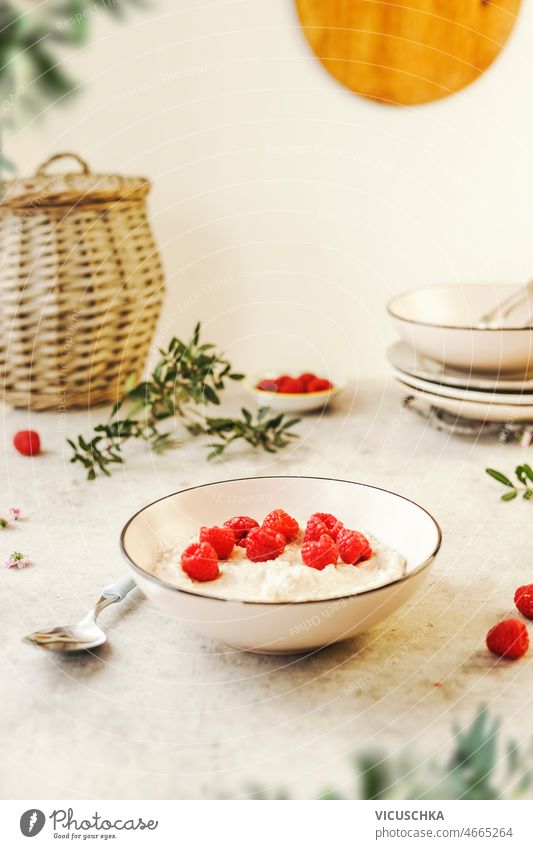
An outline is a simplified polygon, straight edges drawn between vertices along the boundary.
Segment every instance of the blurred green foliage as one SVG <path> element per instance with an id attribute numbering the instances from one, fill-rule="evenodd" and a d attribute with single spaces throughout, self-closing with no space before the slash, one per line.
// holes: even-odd
<path id="1" fill-rule="evenodd" d="M 80 84 L 65 69 L 65 57 L 72 48 L 80 47 L 88 42 L 93 15 L 100 11 L 104 11 L 120 19 L 125 13 L 128 6 L 144 7 L 144 0 L 45 0 L 41 3 L 34 0 L 1 0 L 0 5 L 0 134 L 0 171 L 9 169 L 9 163 L 3 154 L 1 142 L 6 130 L 18 125 L 43 111 L 49 104 L 59 102 L 74 92 Z"/>
<path id="2" fill-rule="evenodd" d="M 353 761 L 355 776 L 353 794 L 344 795 L 334 787 L 325 789 L 318 798 L 324 800 L 346 799 L 385 800 L 480 800 L 529 798 L 528 792 L 532 781 L 531 741 L 503 745 L 499 721 L 491 718 L 486 708 L 482 706 L 468 728 L 455 728 L 449 745 L 444 752 L 416 758 L 412 754 L 393 756 L 376 751 L 356 756 Z M 250 796 L 255 799 L 289 799 L 284 790 L 273 796 L 263 789 L 253 789 Z"/>

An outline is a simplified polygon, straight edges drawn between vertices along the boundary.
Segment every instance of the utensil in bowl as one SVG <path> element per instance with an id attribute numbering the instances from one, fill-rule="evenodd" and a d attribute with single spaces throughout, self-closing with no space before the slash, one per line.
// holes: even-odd
<path id="1" fill-rule="evenodd" d="M 315 477 L 280 476 L 237 479 L 199 486 L 171 494 L 144 507 L 127 522 L 121 534 L 121 548 L 137 584 L 157 608 L 190 628 L 242 650 L 274 654 L 306 651 L 352 637 L 367 630 L 403 606 L 423 584 L 441 544 L 441 533 L 438 523 L 425 509 L 401 495 L 366 484 Z M 399 579 L 361 593 L 318 601 L 278 602 L 243 602 L 201 595 L 201 585 L 198 592 L 180 589 L 153 574 L 154 563 L 171 540 L 196 535 L 201 525 L 220 525 L 231 516 L 242 513 L 259 519 L 278 506 L 301 519 L 318 510 L 339 515 L 348 527 L 365 530 L 402 554 L 407 562 L 406 574 Z"/>
<path id="2" fill-rule="evenodd" d="M 501 328 L 506 318 L 511 315 L 514 310 L 523 305 L 527 307 L 530 299 L 533 294 L 533 278 L 526 285 L 521 287 L 510 295 L 504 302 L 499 304 L 491 309 L 483 315 L 478 323 L 478 327 L 484 329 Z M 527 314 L 524 314 L 524 320 L 521 322 L 524 327 L 531 327 L 531 303 L 529 307 Z M 519 319 L 515 315 L 515 324 Z"/>
<path id="3" fill-rule="evenodd" d="M 80 622 L 74 625 L 62 626 L 40 630 L 26 636 L 26 640 L 47 649 L 63 652 L 73 652 L 93 649 L 103 644 L 107 639 L 105 632 L 96 624 L 96 620 L 102 610 L 112 604 L 123 600 L 126 596 L 137 584 L 129 574 L 125 574 L 103 590 L 101 595 L 95 605 Z"/>
<path id="4" fill-rule="evenodd" d="M 402 338 L 413 347 L 417 355 L 424 355 L 453 368 L 461 370 L 496 374 L 514 372 L 525 375 L 533 365 L 533 329 L 516 326 L 495 328 L 478 326 L 479 317 L 495 299 L 505 302 L 515 287 L 504 284 L 465 284 L 414 289 L 393 298 L 388 305 L 388 310 Z"/>
<path id="5" fill-rule="evenodd" d="M 273 411 L 288 414 L 299 414 L 323 409 L 329 404 L 333 397 L 339 394 L 345 387 L 345 382 L 332 379 L 333 386 L 329 389 L 317 392 L 303 393 L 293 393 L 271 392 L 258 389 L 257 384 L 259 380 L 273 378 L 274 373 L 268 373 L 244 384 L 246 389 L 260 407 L 267 407 Z"/>

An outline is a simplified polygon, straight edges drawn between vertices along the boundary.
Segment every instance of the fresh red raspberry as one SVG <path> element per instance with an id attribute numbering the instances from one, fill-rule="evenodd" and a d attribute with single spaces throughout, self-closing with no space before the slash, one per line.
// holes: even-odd
<path id="1" fill-rule="evenodd" d="M 306 389 L 304 383 L 298 378 L 286 377 L 278 386 L 278 390 L 280 393 L 301 394 L 305 393 Z"/>
<path id="2" fill-rule="evenodd" d="M 257 389 L 268 392 L 278 392 L 278 384 L 274 380 L 270 379 L 264 379 L 259 382 L 256 387 Z"/>
<path id="3" fill-rule="evenodd" d="M 201 527 L 199 537 L 201 543 L 210 543 L 215 550 L 218 559 L 224 560 L 228 559 L 235 545 L 235 532 L 230 527 L 222 527 L 214 526 L 212 527 Z"/>
<path id="4" fill-rule="evenodd" d="M 275 509 L 267 515 L 263 522 L 263 528 L 275 533 L 281 533 L 284 537 L 287 543 L 296 539 L 300 529 L 297 521 L 282 509 Z"/>
<path id="5" fill-rule="evenodd" d="M 344 526 L 333 514 L 317 512 L 313 514 L 310 518 L 317 517 L 323 522 L 330 531 L 335 530 L 338 534 L 338 531 Z"/>
<path id="6" fill-rule="evenodd" d="M 323 534 L 329 535 L 328 529 L 322 520 L 313 515 L 307 522 L 304 534 L 304 542 L 313 541 L 318 541 Z"/>
<path id="7" fill-rule="evenodd" d="M 273 532 L 262 528 L 253 528 L 249 532 L 246 538 L 246 554 L 249 560 L 256 562 L 274 560 L 284 551 L 286 543 L 285 538 L 282 534 Z"/>
<path id="8" fill-rule="evenodd" d="M 362 533 L 344 528 L 338 532 L 336 541 L 340 556 L 344 563 L 350 564 L 354 565 L 362 560 L 368 560 L 372 552 L 368 539 Z"/>
<path id="9" fill-rule="evenodd" d="M 327 379 L 316 378 L 308 382 L 307 387 L 307 392 L 311 393 L 324 391 L 329 390 L 333 388 L 333 384 Z"/>
<path id="10" fill-rule="evenodd" d="M 255 527 L 259 527 L 259 523 L 253 518 L 246 516 L 236 516 L 224 522 L 224 527 L 230 528 L 234 531 L 235 539 L 235 543 L 239 546 L 244 548 L 246 544 L 246 537 L 249 531 L 250 530 Z"/>
<path id="11" fill-rule="evenodd" d="M 486 644 L 489 650 L 493 653 L 500 656 L 512 659 L 516 659 L 522 657 L 528 649 L 529 645 L 528 631 L 524 623 L 517 619 L 507 619 L 500 622 L 489 631 L 486 638 Z"/>
<path id="12" fill-rule="evenodd" d="M 301 549 L 302 561 L 308 566 L 320 570 L 324 569 L 329 564 L 336 565 L 339 553 L 335 543 L 329 535 L 323 534 L 318 541 L 312 541 L 304 542 Z"/>
<path id="13" fill-rule="evenodd" d="M 33 456 L 39 454 L 41 449 L 41 446 L 39 434 L 35 431 L 31 430 L 23 430 L 16 433 L 13 439 L 14 446 L 18 452 L 26 456 Z"/>
<path id="14" fill-rule="evenodd" d="M 343 527 L 343 523 L 339 521 L 332 514 L 324 513 L 313 513 L 308 520 L 304 537 L 304 541 L 317 541 L 321 535 L 326 534 L 330 535 L 335 541 L 338 534 Z"/>
<path id="15" fill-rule="evenodd" d="M 533 619 L 533 584 L 520 586 L 516 591 L 514 597 L 514 601 L 517 608 L 526 618 Z"/>
<path id="16" fill-rule="evenodd" d="M 286 382 L 292 380 L 291 376 L 285 375 L 281 375 L 273 379 L 275 384 L 276 382 L 278 392 L 284 392 L 284 387 Z"/>
<path id="17" fill-rule="evenodd" d="M 183 570 L 191 579 L 202 582 L 211 581 L 217 578 L 220 574 L 216 552 L 212 545 L 203 541 L 202 543 L 194 543 L 188 546 L 181 555 L 181 563 Z"/>
<path id="18" fill-rule="evenodd" d="M 310 382 L 318 379 L 314 373 L 303 373 L 299 376 L 299 380 L 303 383 L 305 392 L 309 392 L 308 387 Z"/>

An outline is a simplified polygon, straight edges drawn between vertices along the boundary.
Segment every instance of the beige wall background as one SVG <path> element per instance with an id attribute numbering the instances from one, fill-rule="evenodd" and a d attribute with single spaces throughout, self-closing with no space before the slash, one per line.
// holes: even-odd
<path id="1" fill-rule="evenodd" d="M 93 43 L 68 61 L 85 85 L 76 97 L 48 111 L 38 124 L 21 129 L 11 143 L 11 153 L 23 172 L 31 172 L 47 155 L 62 149 L 82 152 L 95 169 L 147 174 L 154 182 L 150 211 L 167 272 L 169 294 L 158 337 L 161 344 L 173 333 L 186 334 L 200 317 L 210 338 L 225 345 L 233 358 L 247 369 L 306 367 L 355 376 L 376 373 L 384 368 L 384 351 L 394 335 L 384 311 L 387 300 L 396 292 L 419 285 L 467 280 L 521 280 L 533 274 L 532 204 L 533 192 L 533 6 L 525 2 L 512 38 L 493 67 L 470 88 L 445 100 L 413 109 L 384 107 L 362 100 L 336 84 L 314 59 L 301 32 L 292 0 L 151 0 L 146 12 L 129 12 L 122 26 L 103 14 L 93 14 Z"/>

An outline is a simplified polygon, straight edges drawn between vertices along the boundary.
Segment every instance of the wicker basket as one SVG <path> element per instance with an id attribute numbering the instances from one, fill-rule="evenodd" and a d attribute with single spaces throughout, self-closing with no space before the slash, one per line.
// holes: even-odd
<path id="1" fill-rule="evenodd" d="M 128 373 L 142 371 L 160 310 L 164 292 L 164 280 L 160 259 L 147 218 L 146 197 L 150 189 L 149 181 L 142 178 L 92 174 L 84 161 L 72 153 L 58 154 L 43 164 L 33 179 L 8 182 L 0 207 L 0 369 L 5 403 L 36 409 L 59 409 L 115 401 Z M 61 162 L 75 160 L 80 170 L 49 169 L 50 164 Z"/>

